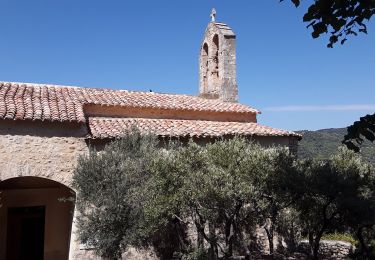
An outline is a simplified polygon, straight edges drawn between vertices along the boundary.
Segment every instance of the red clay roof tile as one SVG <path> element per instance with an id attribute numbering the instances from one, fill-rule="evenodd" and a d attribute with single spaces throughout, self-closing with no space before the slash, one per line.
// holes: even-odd
<path id="1" fill-rule="evenodd" d="M 300 135 L 287 131 L 282 130 L 260 125 L 256 123 L 246 122 L 222 122 L 214 121 L 192 120 L 155 119 L 135 118 L 114 118 L 90 117 L 88 120 L 88 124 L 91 131 L 92 138 L 100 138 L 98 139 L 120 137 L 125 130 L 129 130 L 135 126 L 142 132 L 151 132 L 160 136 L 177 137 L 218 137 L 226 135 L 264 136 L 289 136 L 300 137 Z"/>
<path id="2" fill-rule="evenodd" d="M 218 113 L 225 112 L 255 114 L 260 111 L 238 103 L 230 103 L 186 95 L 164 94 L 144 92 L 136 92 L 121 90 L 99 89 L 22 83 L 0 82 L 0 119 L 56 121 L 64 122 L 68 121 L 81 123 L 88 122 L 84 113 L 84 105 L 95 104 L 103 106 L 117 106 L 137 108 L 152 108 L 185 111 L 198 111 Z M 143 131 L 149 131 L 161 136 L 217 137 L 225 135 L 270 136 L 291 136 L 300 137 L 300 135 L 290 132 L 272 128 L 249 122 L 226 122 L 194 120 L 160 119 L 134 118 L 109 118 L 89 117 L 88 126 L 93 138 L 111 138 L 119 136 L 127 129 L 135 125 Z"/>
<path id="3" fill-rule="evenodd" d="M 221 112 L 244 113 L 254 114 L 260 111 L 238 103 L 230 103 L 213 100 L 187 95 L 164 94 L 145 92 L 135 92 L 123 90 L 117 90 L 86 88 L 22 83 L 0 82 L 0 119 L 29 120 L 66 121 L 70 121 L 85 122 L 85 116 L 83 110 L 84 104 L 94 104 L 106 106 L 115 106 L 145 108 L 154 108 L 174 110 L 200 111 L 221 113 Z"/>

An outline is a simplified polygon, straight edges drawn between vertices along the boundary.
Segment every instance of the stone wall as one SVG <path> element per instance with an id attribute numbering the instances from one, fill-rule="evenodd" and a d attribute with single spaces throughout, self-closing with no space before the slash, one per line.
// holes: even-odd
<path id="1" fill-rule="evenodd" d="M 74 125 L 54 126 L 47 124 L 42 125 L 37 123 L 17 122 L 12 121 L 10 122 L 2 122 L 0 129 L 0 152 L 1 156 L 0 165 L 0 179 L 5 180 L 11 178 L 25 176 L 31 176 L 47 178 L 53 180 L 70 187 L 73 172 L 80 154 L 86 153 L 88 149 L 84 139 L 85 131 L 81 126 Z"/>
<path id="2" fill-rule="evenodd" d="M 319 254 L 322 259 L 345 259 L 349 256 L 348 255 L 354 252 L 355 248 L 352 244 L 348 242 L 340 241 L 322 240 L 321 242 L 320 240 L 320 245 Z M 309 251 L 309 244 L 307 240 L 300 241 L 299 250 L 307 255 Z"/>
<path id="3" fill-rule="evenodd" d="M 0 125 L 0 180 L 5 180 L 17 177 L 30 176 L 44 178 L 55 181 L 71 188 L 72 176 L 78 160 L 79 155 L 89 152 L 85 139 L 87 131 L 84 125 L 41 122 L 29 122 L 2 121 Z M 73 220 L 72 234 L 70 245 L 69 259 L 85 259 L 73 257 L 79 253 L 79 244 L 76 240 L 75 232 L 76 228 Z"/>

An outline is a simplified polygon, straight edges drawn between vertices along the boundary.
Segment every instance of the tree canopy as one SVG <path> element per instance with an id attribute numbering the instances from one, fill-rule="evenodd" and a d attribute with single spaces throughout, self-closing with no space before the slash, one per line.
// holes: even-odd
<path id="1" fill-rule="evenodd" d="M 350 233 L 361 241 L 362 247 L 367 252 L 369 241 L 373 236 L 375 205 L 375 177 L 373 168 L 362 162 L 359 156 L 344 148 L 328 160 L 299 160 L 285 148 L 279 147 L 264 148 L 244 138 L 223 139 L 207 144 L 168 142 L 162 144 L 154 135 L 142 135 L 137 131 L 125 133 L 123 137 L 108 144 L 103 150 L 97 151 L 91 148 L 89 154 L 80 158 L 74 177 L 74 183 L 77 193 L 79 239 L 99 255 L 116 259 L 129 247 L 143 248 L 152 246 L 161 259 L 230 259 L 237 255 L 247 256 L 261 253 L 257 247 L 260 242 L 257 235 L 260 230 L 264 230 L 268 239 L 269 254 L 272 259 L 282 246 L 286 254 L 293 253 L 297 246 L 298 238 L 304 235 L 310 238 L 311 256 L 317 259 L 320 238 L 325 234 L 338 231 Z M 285 238 L 289 247 L 273 244 L 275 236 Z"/>
<path id="2" fill-rule="evenodd" d="M 99 152 L 91 148 L 89 154 L 80 158 L 73 179 L 73 187 L 79 191 L 79 195 L 77 199 L 79 238 L 88 248 L 95 248 L 98 255 L 106 257 L 118 258 L 127 246 L 138 243 L 139 229 L 142 224 L 143 212 L 141 205 L 142 200 L 137 196 L 140 185 L 145 182 L 148 176 L 148 166 L 157 152 L 157 138 L 151 135 L 143 136 L 138 131 L 126 132 L 124 137 L 113 142 L 109 145 Z"/>
<path id="3" fill-rule="evenodd" d="M 318 252 L 320 240 L 325 233 L 334 231 L 339 227 L 343 226 L 346 217 L 356 215 L 357 211 L 353 208 L 362 200 L 363 192 L 367 184 L 374 185 L 368 178 L 373 178 L 373 173 L 368 166 L 362 162 L 359 156 L 344 148 L 340 148 L 339 152 L 331 157 L 329 160 L 315 160 L 317 159 L 303 161 L 299 163 L 300 174 L 299 178 L 303 180 L 297 182 L 303 184 L 302 189 L 295 193 L 300 194 L 299 201 L 294 205 L 300 214 L 300 219 L 304 231 L 308 237 L 311 248 L 311 255 L 314 259 L 318 259 Z M 370 200 L 366 200 L 367 206 L 374 205 Z M 368 207 L 366 210 L 370 214 L 375 214 Z"/>
<path id="4" fill-rule="evenodd" d="M 152 187 L 147 188 L 152 198 L 146 206 L 146 212 L 152 212 L 150 222 L 155 223 L 154 219 L 175 217 L 184 222 L 188 222 L 195 227 L 198 237 L 197 243 L 198 248 L 202 248 L 205 242 L 210 245 L 209 252 L 210 259 L 217 259 L 220 254 L 229 257 L 233 256 L 236 245 L 238 250 L 247 251 L 246 245 L 241 244 L 243 237 L 242 231 L 245 226 L 251 228 L 253 223 L 250 217 L 253 212 L 252 207 L 245 207 L 254 203 L 259 196 L 256 187 L 255 178 L 264 172 L 268 172 L 272 167 L 272 156 L 259 146 L 248 142 L 240 138 L 235 138 L 231 140 L 224 140 L 203 146 L 191 142 L 185 147 L 178 146 L 175 150 L 169 151 L 168 155 L 156 163 L 150 182 Z"/>

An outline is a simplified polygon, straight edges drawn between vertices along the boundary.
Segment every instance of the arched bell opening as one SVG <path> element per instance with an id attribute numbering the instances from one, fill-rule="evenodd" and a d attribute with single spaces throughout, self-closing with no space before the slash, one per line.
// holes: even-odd
<path id="1" fill-rule="evenodd" d="M 219 38 L 217 34 L 214 34 L 212 42 L 213 42 L 212 47 L 213 45 L 212 54 L 212 62 L 213 60 L 212 66 L 213 64 L 212 74 L 214 78 L 214 81 L 218 79 L 219 75 Z"/>
<path id="2" fill-rule="evenodd" d="M 208 79 L 209 61 L 209 48 L 207 43 L 204 43 L 201 52 L 201 64 L 202 80 L 203 90 L 205 94 L 207 92 L 208 84 Z"/>
<path id="3" fill-rule="evenodd" d="M 74 191 L 68 187 L 58 182 L 43 178 L 35 177 L 17 177 L 9 179 L 0 182 L 0 259 L 18 260 L 29 259 L 37 260 L 41 259 L 48 260 L 64 260 L 68 259 L 73 216 L 76 196 Z"/>

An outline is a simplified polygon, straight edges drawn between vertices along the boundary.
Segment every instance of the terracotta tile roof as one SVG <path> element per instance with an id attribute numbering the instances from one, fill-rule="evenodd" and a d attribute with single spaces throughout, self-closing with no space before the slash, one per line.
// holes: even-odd
<path id="1" fill-rule="evenodd" d="M 129 118 L 114 118 L 90 117 L 88 120 L 88 124 L 91 131 L 91 138 L 112 138 L 121 136 L 125 129 L 130 129 L 135 126 L 144 132 L 152 132 L 160 136 L 179 137 L 217 137 L 225 135 L 236 135 L 234 134 L 250 136 L 288 136 L 301 137 L 300 135 L 292 132 L 282 130 L 260 125 L 256 123 L 232 122 L 205 121 L 197 120 L 184 120 L 162 119 Z"/>
<path id="2" fill-rule="evenodd" d="M 259 111 L 248 106 L 237 103 L 230 103 L 201 98 L 196 96 L 168 94 L 163 94 L 148 92 L 140 92 L 121 90 L 102 89 L 62 86 L 48 85 L 25 83 L 0 82 L 0 119 L 26 120 L 69 121 L 85 122 L 85 116 L 83 110 L 84 104 L 93 104 L 105 106 L 116 106 L 146 108 L 211 112 L 256 113 L 260 113 Z"/>
<path id="3" fill-rule="evenodd" d="M 227 122 L 196 120 L 161 119 L 133 118 L 92 117 L 84 114 L 84 105 L 115 106 L 138 108 L 148 108 L 185 111 L 196 111 L 220 113 L 224 112 L 253 114 L 261 112 L 250 107 L 237 103 L 229 103 L 186 95 L 165 94 L 119 90 L 87 88 L 65 86 L 45 85 L 26 83 L 0 82 L 0 119 L 19 120 L 32 120 L 87 123 L 90 133 L 89 138 L 112 138 L 120 136 L 125 129 L 129 129 L 134 125 L 139 127 L 141 131 L 149 131 L 161 136 L 182 137 L 216 137 L 235 134 L 251 136 L 290 136 L 301 137 L 297 134 L 249 122 Z"/>

